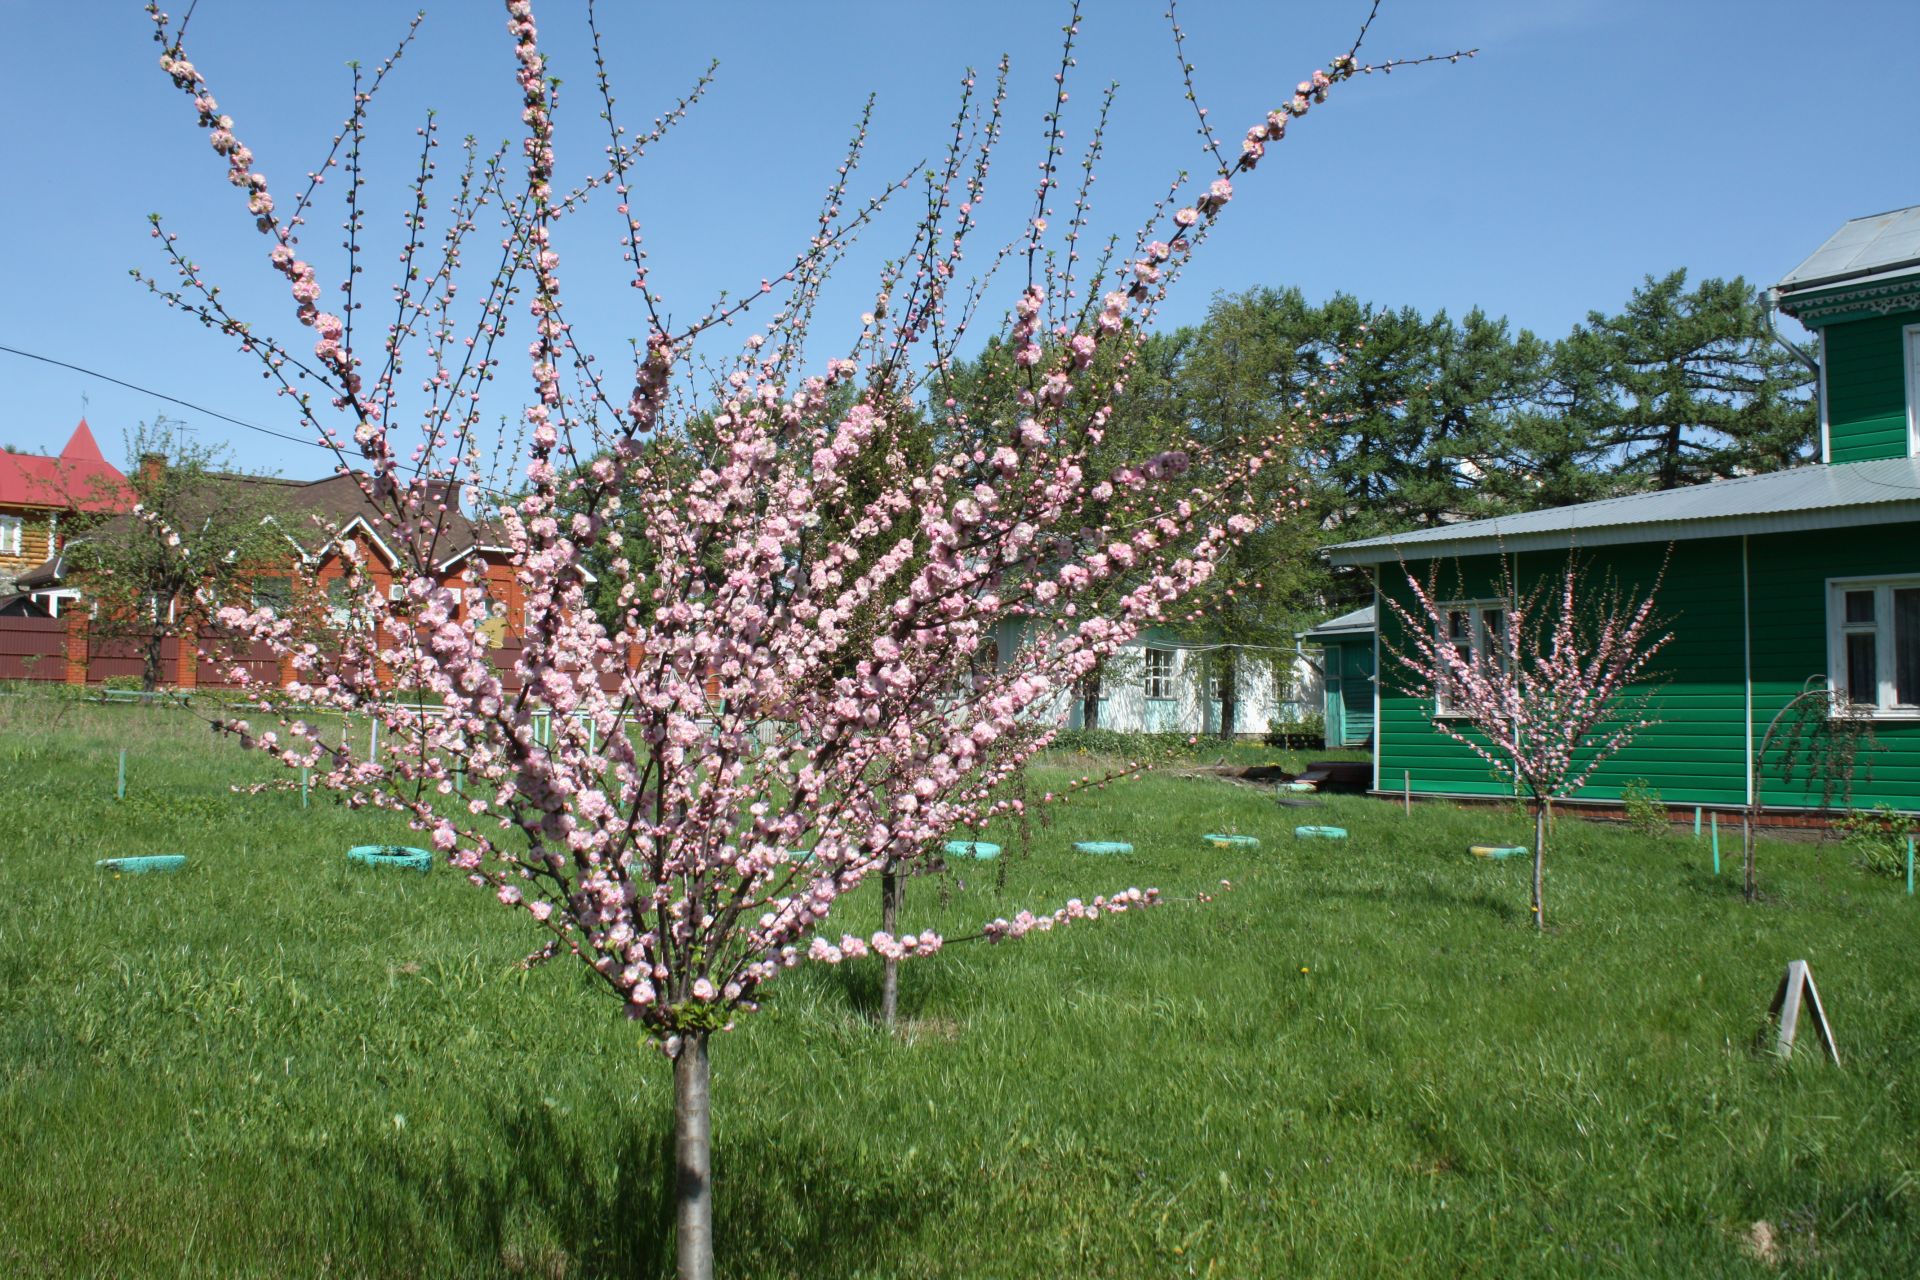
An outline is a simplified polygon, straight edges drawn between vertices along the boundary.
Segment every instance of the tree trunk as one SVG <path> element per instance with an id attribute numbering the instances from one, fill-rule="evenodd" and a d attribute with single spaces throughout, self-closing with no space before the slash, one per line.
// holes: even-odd
<path id="1" fill-rule="evenodd" d="M 1536 836 L 1533 865 L 1532 900 L 1532 910 L 1537 929 L 1544 931 L 1544 852 L 1546 840 L 1548 815 L 1547 801 L 1536 801 Z"/>
<path id="2" fill-rule="evenodd" d="M 904 880 L 890 860 L 882 872 L 882 930 L 890 934 L 895 934 L 898 912 L 904 898 Z M 880 1004 L 880 1020 L 885 1027 L 892 1029 L 896 1023 L 898 988 L 898 960 L 884 957 Z"/>
<path id="3" fill-rule="evenodd" d="M 686 1032 L 674 1064 L 675 1097 L 676 1211 L 677 1277 L 681 1280 L 713 1280 L 713 1260 L 711 1169 L 710 1075 L 707 1031 Z"/>
<path id="4" fill-rule="evenodd" d="M 1232 741 L 1236 735 L 1237 703 L 1237 671 L 1232 649 L 1223 650 L 1221 681 L 1221 703 L 1220 736 L 1223 740 Z"/>
<path id="5" fill-rule="evenodd" d="M 152 692 L 157 690 L 161 681 L 162 653 L 166 633 L 164 628 L 156 628 L 149 636 L 145 647 L 142 678 L 143 691 Z"/>

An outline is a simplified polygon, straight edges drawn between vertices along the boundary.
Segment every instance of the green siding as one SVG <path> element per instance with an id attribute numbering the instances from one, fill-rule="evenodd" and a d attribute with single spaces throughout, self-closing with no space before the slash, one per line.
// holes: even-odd
<path id="1" fill-rule="evenodd" d="M 1629 779 L 1645 778 L 1668 803 L 1737 806 L 1746 803 L 1747 700 L 1741 538 L 1676 542 L 1659 602 L 1675 638 L 1655 662 L 1663 678 L 1654 691 L 1651 712 L 1660 722 L 1644 730 L 1625 751 L 1598 769 L 1580 797 L 1613 801 Z M 1862 529 L 1754 536 L 1747 547 L 1752 609 L 1753 741 L 1759 743 L 1771 718 L 1813 677 L 1827 674 L 1827 577 L 1920 573 L 1920 523 Z M 1479 758 L 1433 726 L 1430 701 L 1405 692 L 1387 649 L 1401 628 L 1391 609 L 1383 608 L 1380 761 L 1384 784 L 1397 787 L 1406 770 L 1416 792 L 1503 795 L 1512 790 Z M 1856 776 L 1852 802 L 1858 807 L 1882 802 L 1920 811 L 1920 723 L 1881 721 L 1874 729 L 1880 747 Z M 1611 574 L 1630 589 L 1652 582 L 1665 546 L 1644 544 L 1602 548 L 1586 554 L 1595 574 Z M 1764 798 L 1772 805 L 1819 804 L 1819 783 L 1784 779 L 1780 749 L 1768 753 Z M 1457 577 L 1480 589 L 1449 591 L 1460 598 L 1497 595 L 1498 561 L 1491 556 L 1462 561 Z M 1516 558 L 1521 585 L 1561 573 L 1565 553 L 1528 553 Z M 1383 596 L 1410 602 L 1404 574 L 1386 565 L 1379 576 Z M 1425 577 L 1426 564 L 1414 564 L 1412 571 Z"/>
<path id="2" fill-rule="evenodd" d="M 1754 705 L 1756 742 L 1764 735 L 1769 721 L 1803 686 L 1808 677 L 1827 674 L 1827 578 L 1920 573 L 1920 524 L 1893 524 L 1866 529 L 1752 537 L 1754 648 Z M 1904 809 L 1920 809 L 1920 722 L 1879 721 L 1873 727 L 1880 749 L 1869 754 L 1854 783 L 1854 803 L 1861 807 L 1886 802 Z M 1780 776 L 1780 751 L 1774 750 L 1767 759 L 1769 782 L 1762 797 L 1770 803 L 1815 805 L 1821 801 L 1819 784 L 1785 783 Z"/>
<path id="3" fill-rule="evenodd" d="M 1677 543 L 1659 597 L 1675 638 L 1657 661 L 1663 680 L 1654 687 L 1651 715 L 1659 722 L 1643 730 L 1628 750 L 1602 766 L 1580 794 L 1587 799 L 1617 800 L 1626 781 L 1643 777 L 1671 803 L 1736 805 L 1744 802 L 1745 700 L 1741 560 L 1739 539 L 1715 539 Z M 1391 679 L 1382 681 L 1382 778 L 1397 782 L 1408 770 L 1418 791 L 1495 795 L 1510 794 L 1513 789 L 1468 749 L 1432 727 L 1430 699 L 1415 699 Z M 1610 573 L 1630 591 L 1650 584 L 1658 572 L 1665 545 L 1632 545 L 1585 552 L 1595 584 Z M 1557 582 L 1566 553 L 1538 553 L 1518 555 L 1516 576 L 1523 587 L 1545 576 Z M 1491 556 L 1464 561 L 1460 575 L 1480 588 L 1474 595 L 1497 595 L 1498 561 Z M 1382 591 L 1407 603 L 1405 576 L 1388 568 L 1382 572 Z"/>
<path id="4" fill-rule="evenodd" d="M 1830 461 L 1840 463 L 1904 457 L 1909 453 L 1906 357 L 1903 328 L 1920 321 L 1920 312 L 1905 312 L 1829 325 L 1824 329 Z"/>

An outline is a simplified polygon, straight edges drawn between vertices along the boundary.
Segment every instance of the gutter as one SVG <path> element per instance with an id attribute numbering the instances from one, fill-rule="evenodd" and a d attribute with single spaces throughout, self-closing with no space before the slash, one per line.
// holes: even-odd
<path id="1" fill-rule="evenodd" d="M 1798 359 L 1818 378 L 1821 371 L 1819 362 L 1805 350 L 1782 335 L 1778 330 L 1776 317 L 1779 311 L 1780 291 L 1779 286 L 1772 286 L 1764 292 L 1764 316 L 1768 335 Z"/>

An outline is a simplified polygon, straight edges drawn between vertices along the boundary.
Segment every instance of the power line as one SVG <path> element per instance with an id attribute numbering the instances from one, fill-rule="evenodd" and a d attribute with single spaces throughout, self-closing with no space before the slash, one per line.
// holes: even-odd
<path id="1" fill-rule="evenodd" d="M 138 384 L 133 383 L 66 361 L 0 344 L 0 351 L 73 371 L 192 410 L 237 426 L 288 442 L 333 452 L 330 447 L 314 440 L 277 431 Z"/>
<path id="2" fill-rule="evenodd" d="M 72 371 L 168 402 L 249 430 L 280 440 L 325 451 L 337 458 L 339 454 L 333 447 L 310 438 L 290 434 L 252 423 L 163 392 L 108 375 L 86 367 L 40 354 L 0 344 L 0 351 Z M 485 486 L 475 485 L 478 490 L 494 497 L 511 498 L 512 494 Z"/>

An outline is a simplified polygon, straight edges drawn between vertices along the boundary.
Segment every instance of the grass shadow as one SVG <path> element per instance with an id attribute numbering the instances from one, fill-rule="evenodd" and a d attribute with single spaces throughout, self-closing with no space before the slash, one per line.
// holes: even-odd
<path id="1" fill-rule="evenodd" d="M 395 1150 L 375 1162 L 380 1175 L 360 1182 L 356 1236 L 404 1244 L 422 1233 L 446 1240 L 474 1273 L 609 1277 L 670 1275 L 673 1271 L 673 1142 L 668 1113 L 633 1116 L 593 1132 L 593 1121 L 536 1102 L 513 1111 L 499 1120 L 496 1150 L 511 1153 L 504 1166 L 442 1149 L 436 1162 L 410 1159 Z M 888 1238 L 910 1235 L 922 1219 L 952 1210 L 950 1192 L 931 1183 L 895 1178 L 874 1167 L 842 1167 L 826 1153 L 753 1132 L 729 1138 L 719 1133 L 714 1150 L 716 1269 L 720 1274 L 800 1274 L 827 1258 L 885 1258 Z"/>

